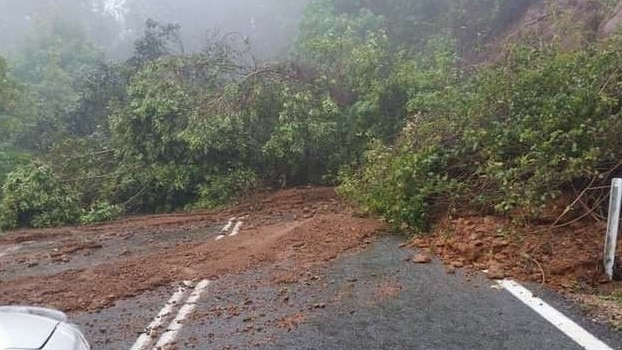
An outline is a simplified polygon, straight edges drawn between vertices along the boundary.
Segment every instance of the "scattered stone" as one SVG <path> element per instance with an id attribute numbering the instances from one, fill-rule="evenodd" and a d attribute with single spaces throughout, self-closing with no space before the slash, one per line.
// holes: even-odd
<path id="1" fill-rule="evenodd" d="M 420 248 L 427 248 L 430 246 L 429 242 L 425 240 L 420 238 L 416 238 L 416 239 L 411 240 L 409 244 L 406 245 L 408 246 L 412 246 Z"/>
<path id="2" fill-rule="evenodd" d="M 456 249 L 462 254 L 466 254 L 470 249 L 470 246 L 467 244 L 463 243 L 459 243 L 456 245 Z"/>
<path id="3" fill-rule="evenodd" d="M 501 249 L 506 247 L 510 244 L 509 243 L 507 240 L 503 239 L 495 239 L 493 243 L 493 248 L 497 249 Z"/>
<path id="4" fill-rule="evenodd" d="M 419 253 L 413 257 L 411 261 L 415 263 L 422 264 L 427 264 L 432 262 L 432 258 L 430 254 L 426 253 Z"/>
<path id="5" fill-rule="evenodd" d="M 491 279 L 501 279 L 505 278 L 505 270 L 503 265 L 497 262 L 492 262 L 494 263 L 491 263 L 486 273 L 488 278 Z"/>
<path id="6" fill-rule="evenodd" d="M 460 268 L 464 267 L 464 263 L 460 261 L 453 261 L 452 263 L 451 261 L 451 266 L 455 268 Z"/>

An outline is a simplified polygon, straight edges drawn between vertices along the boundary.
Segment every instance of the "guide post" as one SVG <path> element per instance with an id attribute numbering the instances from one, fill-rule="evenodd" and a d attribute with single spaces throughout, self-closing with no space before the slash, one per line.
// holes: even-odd
<path id="1" fill-rule="evenodd" d="M 614 268 L 616 252 L 617 240 L 620 218 L 620 213 L 622 198 L 622 178 L 614 178 L 612 181 L 608 218 L 607 230 L 606 234 L 604 256 L 603 260 L 605 272 L 611 281 L 613 278 Z"/>

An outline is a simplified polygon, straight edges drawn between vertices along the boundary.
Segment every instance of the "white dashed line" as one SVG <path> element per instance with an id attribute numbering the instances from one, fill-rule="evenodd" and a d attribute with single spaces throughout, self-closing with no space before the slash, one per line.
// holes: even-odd
<path id="1" fill-rule="evenodd" d="M 183 322 L 186 318 L 196 307 L 196 303 L 200 298 L 202 293 L 209 285 L 210 281 L 204 280 L 199 282 L 185 304 L 182 306 L 174 320 L 170 323 L 155 346 L 156 349 L 163 348 L 175 341 L 179 331 L 183 328 Z"/>
<path id="2" fill-rule="evenodd" d="M 228 222 L 222 229 L 222 233 L 214 239 L 217 241 L 219 241 L 227 237 L 227 233 L 231 228 L 233 224 L 233 221 L 237 219 L 235 218 L 231 218 Z M 238 221 L 237 221 L 230 234 L 229 233 L 229 237 L 237 236 L 243 223 L 244 222 L 240 220 Z"/>
<path id="3" fill-rule="evenodd" d="M 162 325 L 166 319 L 176 306 L 180 304 L 183 300 L 187 289 L 183 287 L 179 287 L 179 288 L 168 301 L 151 323 L 139 337 L 130 350 L 143 350 L 147 349 L 153 338 L 156 334 L 155 333 Z"/>
<path id="4" fill-rule="evenodd" d="M 545 319 L 552 324 L 586 350 L 613 350 L 613 349 L 595 337 L 573 321 L 568 318 L 541 299 L 536 297 L 528 290 L 518 283 L 510 280 L 504 280 L 497 282 L 515 297 L 528 306 Z"/>
<path id="5" fill-rule="evenodd" d="M 233 229 L 232 234 L 231 232 L 230 237 L 237 236 L 239 233 L 241 227 L 243 223 L 242 221 L 238 221 Z"/>

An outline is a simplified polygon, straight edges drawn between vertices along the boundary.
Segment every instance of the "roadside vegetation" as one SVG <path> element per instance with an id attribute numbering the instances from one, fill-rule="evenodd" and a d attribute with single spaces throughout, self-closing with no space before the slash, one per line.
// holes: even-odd
<path id="1" fill-rule="evenodd" d="M 379 215 L 397 228 L 411 232 L 428 230 L 434 213 L 466 208 L 484 213 L 508 215 L 520 222 L 537 219 L 552 200 L 581 197 L 583 216 L 599 217 L 609 179 L 618 173 L 622 156 L 621 86 L 622 48 L 618 36 L 596 41 L 593 22 L 576 22 L 570 12 L 548 5 L 551 20 L 546 35 L 510 35 L 528 8 L 538 1 L 482 0 L 392 0 L 375 3 L 353 0 L 314 0 L 308 5 L 290 56 L 274 64 L 257 63 L 248 42 L 234 35 L 212 35 L 199 53 L 183 54 L 180 26 L 147 21 L 144 35 L 135 43 L 133 56 L 124 62 L 109 62 L 76 27 L 52 17 L 35 26 L 18 59 L 0 61 L 0 226 L 5 229 L 95 223 L 134 213 L 150 213 L 213 207 L 230 203 L 236 196 L 261 187 L 282 187 L 309 184 L 339 185 L 340 192 L 366 211 Z M 612 4 L 595 1 L 594 16 L 605 17 Z"/>

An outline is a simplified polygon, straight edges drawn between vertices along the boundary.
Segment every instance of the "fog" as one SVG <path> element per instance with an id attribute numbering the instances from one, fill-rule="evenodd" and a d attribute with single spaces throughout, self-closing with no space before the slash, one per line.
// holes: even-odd
<path id="1" fill-rule="evenodd" d="M 130 54 L 133 40 L 142 33 L 145 20 L 151 18 L 159 22 L 171 22 L 180 24 L 182 28 L 182 36 L 186 52 L 191 52 L 200 48 L 206 37 L 208 30 L 224 33 L 235 32 L 251 39 L 255 51 L 258 56 L 266 58 L 274 57 L 287 52 L 295 33 L 307 0 L 116 0 L 0 0 L 0 54 L 9 55 L 19 49 L 35 22 L 52 18 L 78 23 L 84 28 L 91 40 L 113 58 L 125 58 Z"/>

